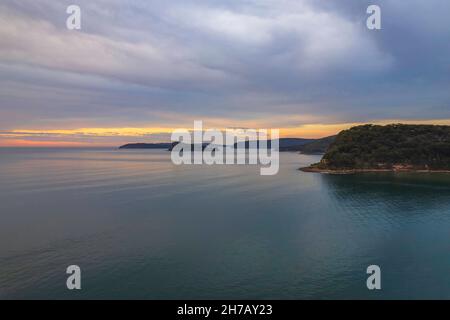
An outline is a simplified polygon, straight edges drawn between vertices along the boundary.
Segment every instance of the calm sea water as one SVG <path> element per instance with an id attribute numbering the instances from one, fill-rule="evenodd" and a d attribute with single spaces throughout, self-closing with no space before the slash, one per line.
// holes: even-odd
<path id="1" fill-rule="evenodd" d="M 450 298 L 450 174 L 368 174 L 337 176 L 299 172 L 298 167 L 318 161 L 321 157 L 282 153 L 280 173 L 275 176 L 260 176 L 258 166 L 172 166 L 169 152 L 152 150 L 0 149 L 0 298 L 49 298 L 53 299 L 104 298 L 186 299 L 209 298 L 300 299 L 361 298 Z M 82 291 L 67 291 L 65 268 L 74 263 L 82 268 Z M 382 273 L 382 290 L 374 292 L 366 289 L 366 267 L 372 264 L 380 265 Z"/>

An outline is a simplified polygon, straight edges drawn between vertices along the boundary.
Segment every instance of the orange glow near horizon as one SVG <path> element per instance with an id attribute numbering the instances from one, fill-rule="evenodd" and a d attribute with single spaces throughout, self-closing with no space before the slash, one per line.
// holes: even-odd
<path id="1" fill-rule="evenodd" d="M 0 147 L 84 147 L 91 146 L 94 144 L 81 142 L 63 141 L 35 141 L 19 139 L 9 140 L 0 140 Z"/>
<path id="2" fill-rule="evenodd" d="M 145 140 L 148 142 L 169 142 L 167 141 L 151 141 L 151 135 L 156 135 L 158 134 L 170 136 L 171 132 L 181 128 L 159 127 L 137 128 L 127 127 L 129 128 L 91 128 L 69 129 L 41 130 L 25 130 L 18 129 L 9 131 L 0 136 L 0 147 L 99 147 L 103 146 L 111 147 L 120 145 L 126 143 L 133 143 L 135 139 Z M 288 127 L 280 128 L 280 137 L 303 138 L 320 138 L 333 135 L 351 127 L 364 124 L 366 123 L 339 123 L 335 124 L 308 124 L 295 127 Z M 375 124 L 384 125 L 391 123 L 420 124 L 433 124 L 450 125 L 450 119 L 444 119 L 440 120 L 423 120 L 419 121 L 405 120 L 392 120 L 374 121 L 369 123 Z M 206 125 L 206 120 L 203 129 L 214 128 Z M 184 129 L 191 130 L 192 125 L 188 126 Z M 87 137 L 97 141 L 86 141 Z M 216 128 L 223 131 L 226 127 Z M 39 140 L 31 139 L 38 137 Z M 270 125 L 265 127 L 270 129 Z"/>

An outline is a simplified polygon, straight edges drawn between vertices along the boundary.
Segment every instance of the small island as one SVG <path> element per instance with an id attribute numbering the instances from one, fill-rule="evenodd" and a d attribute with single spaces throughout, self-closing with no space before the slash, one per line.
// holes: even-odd
<path id="1" fill-rule="evenodd" d="M 367 125 L 357 126 L 340 132 L 333 143 L 328 147 L 327 151 L 320 162 L 299 170 L 307 172 L 313 172 L 343 174 L 363 172 L 450 172 L 450 126 L 440 125 L 416 125 L 393 124 L 384 126 L 378 125 Z"/>

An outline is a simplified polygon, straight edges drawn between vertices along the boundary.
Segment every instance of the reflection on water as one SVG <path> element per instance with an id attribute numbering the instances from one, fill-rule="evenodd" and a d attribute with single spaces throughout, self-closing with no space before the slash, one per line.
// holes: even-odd
<path id="1" fill-rule="evenodd" d="M 449 216 L 447 211 L 448 207 L 448 199 L 450 199 L 450 174 L 420 173 L 364 173 L 366 174 L 348 175 L 323 175 L 322 179 L 327 187 L 326 189 L 329 195 L 342 206 L 347 206 L 351 208 L 358 208 L 361 210 L 349 211 L 358 214 L 366 213 L 370 214 L 374 209 L 379 211 L 378 217 L 389 219 L 400 219 L 400 224 L 402 219 L 406 218 L 429 219 L 435 217 L 441 219 Z"/>
<path id="2" fill-rule="evenodd" d="M 0 298 L 341 298 L 450 298 L 450 174 L 366 174 L 341 176 L 304 173 L 297 170 L 300 166 L 319 161 L 319 157 L 285 153 L 281 155 L 280 173 L 275 176 L 260 176 L 258 166 L 174 166 L 170 161 L 170 153 L 156 150 L 22 149 L 0 149 Z M 83 269 L 82 292 L 72 292 L 65 289 L 65 267 L 76 263 Z M 382 270 L 382 292 L 369 292 L 366 288 L 366 267 L 371 264 L 379 264 Z"/>

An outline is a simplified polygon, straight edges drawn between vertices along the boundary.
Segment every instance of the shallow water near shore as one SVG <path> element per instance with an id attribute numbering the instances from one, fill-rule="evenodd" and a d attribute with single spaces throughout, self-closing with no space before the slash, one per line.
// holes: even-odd
<path id="1" fill-rule="evenodd" d="M 175 299 L 210 299 L 214 298 L 253 299 L 382 299 L 450 298 L 450 174 L 406 173 L 365 173 L 349 175 L 327 175 L 302 172 L 297 169 L 319 161 L 321 157 L 282 152 L 279 175 L 261 177 L 258 166 L 173 166 L 168 151 L 158 150 L 63 149 L 3 149 L 0 153 L 0 298 L 98 299 L 110 298 Z M 66 266 L 77 264 L 82 268 L 82 291 L 66 290 Z M 366 267 L 372 264 L 380 265 L 382 274 L 382 291 L 369 291 L 366 286 Z"/>

